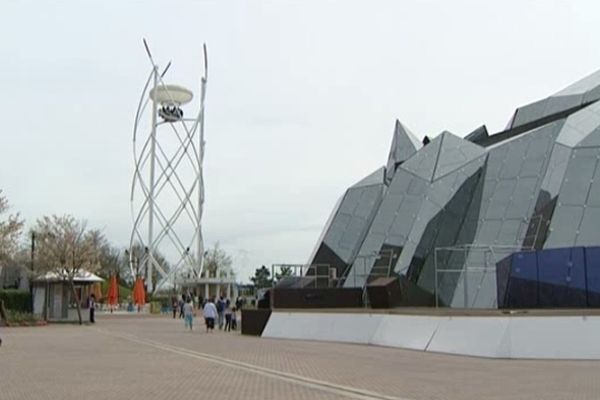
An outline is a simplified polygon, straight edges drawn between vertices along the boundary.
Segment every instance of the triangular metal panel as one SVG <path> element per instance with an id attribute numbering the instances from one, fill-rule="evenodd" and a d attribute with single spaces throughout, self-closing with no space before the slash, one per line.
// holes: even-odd
<path id="1" fill-rule="evenodd" d="M 486 126 L 482 125 L 464 137 L 464 139 L 469 141 L 472 142 L 477 143 L 478 140 L 485 139 L 489 137 L 489 134 Z"/>
<path id="2" fill-rule="evenodd" d="M 551 96 L 526 105 L 518 108 L 514 119 L 510 127 L 513 128 L 580 106 L 600 99 L 600 70 L 599 70 L 557 92 Z"/>
<path id="3" fill-rule="evenodd" d="M 600 127 L 598 127 L 591 132 L 582 140 L 575 147 L 579 148 L 580 147 L 596 147 L 600 146 Z"/>
<path id="4" fill-rule="evenodd" d="M 553 96 L 549 97 L 544 111 L 543 116 L 548 116 L 564 111 L 577 107 L 582 104 L 583 98 L 583 94 L 575 94 L 571 95 L 567 95 Z"/>
<path id="5" fill-rule="evenodd" d="M 581 94 L 582 95 L 593 90 L 594 89 L 600 87 L 600 69 L 561 90 L 553 95 L 552 97 L 559 96 L 565 96 Z"/>
<path id="6" fill-rule="evenodd" d="M 414 155 L 421 146 L 420 142 L 412 132 L 398 120 L 396 121 L 393 138 L 387 161 L 385 181 L 388 185 L 394 176 L 395 170 L 398 165 Z"/>
<path id="7" fill-rule="evenodd" d="M 557 143 L 570 147 L 591 146 L 600 144 L 600 137 L 598 134 L 598 129 L 600 126 L 600 102 L 596 102 L 585 108 L 569 116 L 566 120 L 556 139 Z"/>
<path id="8" fill-rule="evenodd" d="M 448 132 L 444 132 L 441 147 L 436 164 L 433 180 L 438 179 L 457 169 L 475 159 L 485 154 L 485 150 L 484 148 L 469 141 L 460 138 Z"/>
<path id="9" fill-rule="evenodd" d="M 361 187 L 384 183 L 385 167 L 380 167 L 372 173 L 355 184 L 351 188 Z"/>
<path id="10" fill-rule="evenodd" d="M 416 153 L 402 164 L 399 168 L 403 169 L 419 177 L 428 181 L 432 181 L 437 161 L 437 159 L 441 146 L 444 134 L 441 134 L 434 138 L 430 143 L 423 147 Z"/>

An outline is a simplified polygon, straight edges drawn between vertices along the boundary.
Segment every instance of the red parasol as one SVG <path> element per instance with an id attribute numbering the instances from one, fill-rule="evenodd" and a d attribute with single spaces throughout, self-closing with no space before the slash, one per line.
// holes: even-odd
<path id="1" fill-rule="evenodd" d="M 110 281 L 107 293 L 107 300 L 109 305 L 113 306 L 117 304 L 118 302 L 118 286 L 116 276 L 117 275 L 113 275 L 110 280 Z"/>

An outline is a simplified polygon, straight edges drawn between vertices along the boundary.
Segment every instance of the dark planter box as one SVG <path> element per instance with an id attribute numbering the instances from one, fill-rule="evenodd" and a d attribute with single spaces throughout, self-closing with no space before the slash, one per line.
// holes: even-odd
<path id="1" fill-rule="evenodd" d="M 262 333 L 268 321 L 271 314 L 271 309 L 242 309 L 241 316 L 241 333 L 247 335 L 257 336 L 261 336 Z"/>

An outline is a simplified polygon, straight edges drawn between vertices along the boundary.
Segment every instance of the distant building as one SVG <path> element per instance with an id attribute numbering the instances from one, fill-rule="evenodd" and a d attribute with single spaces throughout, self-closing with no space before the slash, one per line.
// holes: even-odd
<path id="1" fill-rule="evenodd" d="M 223 295 L 230 299 L 235 299 L 238 295 L 238 288 L 235 279 L 235 275 L 231 267 L 225 268 L 221 267 L 213 271 L 209 271 L 205 269 L 201 275 L 196 276 L 193 271 L 187 271 L 182 274 L 176 275 L 174 281 L 176 290 L 181 293 L 188 291 L 197 297 L 201 297 L 205 299 L 212 297 L 217 297 Z"/>

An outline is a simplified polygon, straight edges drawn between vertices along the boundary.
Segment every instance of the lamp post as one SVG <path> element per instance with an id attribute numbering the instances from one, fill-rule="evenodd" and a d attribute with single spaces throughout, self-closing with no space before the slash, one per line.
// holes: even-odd
<path id="1" fill-rule="evenodd" d="M 34 304 L 33 295 L 33 281 L 35 278 L 34 263 L 35 241 L 35 231 L 32 230 L 31 233 L 31 275 L 30 273 L 31 278 L 31 282 L 29 282 L 30 293 L 31 303 L 31 309 L 33 313 Z"/>
<path id="2" fill-rule="evenodd" d="M 32 230 L 31 233 L 31 267 L 32 277 L 34 273 L 34 260 L 35 248 L 35 244 L 36 232 Z"/>

